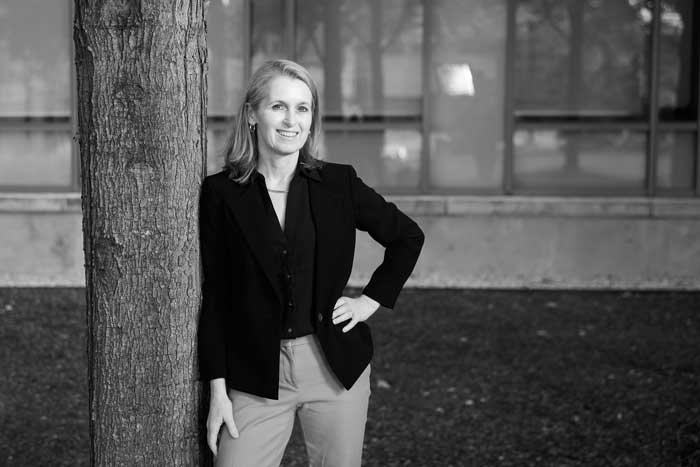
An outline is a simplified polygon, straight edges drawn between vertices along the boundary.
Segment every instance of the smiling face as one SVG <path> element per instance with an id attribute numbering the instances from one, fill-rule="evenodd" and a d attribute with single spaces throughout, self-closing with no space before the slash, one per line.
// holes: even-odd
<path id="1" fill-rule="evenodd" d="M 248 119 L 249 123 L 257 125 L 257 140 L 260 156 L 267 157 L 297 155 L 306 142 L 308 137 L 312 121 L 312 94 L 308 87 L 303 81 L 281 75 L 272 78 L 268 84 L 268 91 L 265 97 L 255 109 L 249 109 Z"/>

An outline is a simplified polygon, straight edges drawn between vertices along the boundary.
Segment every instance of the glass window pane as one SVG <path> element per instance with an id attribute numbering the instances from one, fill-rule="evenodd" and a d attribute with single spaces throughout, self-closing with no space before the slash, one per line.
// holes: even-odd
<path id="1" fill-rule="evenodd" d="M 431 185 L 441 187 L 480 188 L 498 188 L 502 182 L 503 150 L 503 101 L 506 40 L 506 0 L 472 0 L 460 2 L 441 0 L 433 3 L 431 50 L 432 62 L 430 66 L 431 83 L 430 127 Z"/>
<path id="2" fill-rule="evenodd" d="M 562 0 L 554 2 L 545 0 L 519 0 L 515 14 L 514 54 L 514 106 L 518 113 L 542 115 L 564 115 L 643 116 L 647 109 L 648 67 L 652 15 L 648 8 L 650 2 L 626 0 Z"/>
<path id="3" fill-rule="evenodd" d="M 26 0 L 4 0 L 0 6 L 0 117 L 5 116 L 69 116 L 71 112 L 71 95 L 70 68 L 73 64 L 71 57 L 72 21 L 68 2 L 62 1 Z"/>
<path id="4" fill-rule="evenodd" d="M 297 59 L 312 72 L 319 84 L 323 111 L 327 115 L 350 117 L 420 116 L 422 84 L 421 60 L 422 38 L 422 4 L 420 0 L 389 0 L 360 2 L 351 0 L 310 0 L 297 3 L 297 14 L 296 49 Z"/>
<path id="5" fill-rule="evenodd" d="M 695 136 L 691 133 L 686 133 L 668 131 L 659 133 L 658 146 L 657 171 L 657 185 L 660 189 L 679 190 L 689 190 L 693 188 L 695 176 Z"/>
<path id="6" fill-rule="evenodd" d="M 208 6 L 207 19 L 207 40 L 209 61 L 208 82 L 208 115 L 230 115 L 234 113 L 242 96 L 245 78 L 243 45 L 245 41 L 242 33 L 246 30 L 244 23 L 245 19 L 243 0 L 212 0 Z"/>
<path id="7" fill-rule="evenodd" d="M 266 60 L 278 58 L 283 58 L 288 56 L 288 51 L 284 43 L 285 35 L 285 0 L 253 0 L 250 2 L 252 26 L 251 44 L 252 64 L 252 71 L 254 71 Z"/>
<path id="8" fill-rule="evenodd" d="M 599 189 L 636 192 L 642 192 L 644 188 L 646 136 L 645 132 L 617 131 L 592 132 L 557 130 L 521 130 L 514 133 L 514 184 L 517 189 L 554 190 L 566 193 Z"/>
<path id="9" fill-rule="evenodd" d="M 325 133 L 325 153 L 329 161 L 352 164 L 364 182 L 373 187 L 418 187 L 420 166 L 421 136 L 419 130 L 405 129 L 379 129 L 377 130 L 354 130 L 344 131 L 332 130 Z"/>
<path id="10" fill-rule="evenodd" d="M 0 135 L 0 185 L 11 186 L 70 186 L 72 180 L 71 145 L 71 136 L 69 132 L 27 131 L 1 130 Z"/>
<path id="11" fill-rule="evenodd" d="M 691 0 L 670 0 L 662 2 L 661 25 L 659 78 L 660 82 L 659 99 L 659 115 L 661 120 L 693 120 L 697 118 L 698 49 L 698 43 L 694 36 L 697 28 L 696 19 L 698 15 L 697 1 Z"/>

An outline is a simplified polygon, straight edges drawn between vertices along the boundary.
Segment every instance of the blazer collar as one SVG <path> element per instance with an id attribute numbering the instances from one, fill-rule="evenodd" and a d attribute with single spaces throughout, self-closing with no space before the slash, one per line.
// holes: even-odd
<path id="1" fill-rule="evenodd" d="M 315 181 L 320 182 L 321 178 L 320 172 L 318 168 L 311 168 L 307 166 L 302 164 L 298 164 L 297 169 L 300 173 L 304 175 L 308 178 Z"/>
<path id="2" fill-rule="evenodd" d="M 295 174 L 300 174 L 306 177 L 311 180 L 319 182 L 321 181 L 321 177 L 319 169 L 310 167 L 304 164 L 299 161 L 297 165 L 295 170 Z M 255 180 L 260 177 L 264 177 L 261 173 L 256 170 L 254 170 L 250 178 L 249 182 L 244 185 L 248 185 Z"/>

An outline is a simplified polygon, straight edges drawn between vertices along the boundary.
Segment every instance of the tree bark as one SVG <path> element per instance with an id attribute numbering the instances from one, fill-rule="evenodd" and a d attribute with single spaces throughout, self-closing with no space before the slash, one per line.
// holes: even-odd
<path id="1" fill-rule="evenodd" d="M 199 189 L 206 165 L 206 53 L 204 0 L 177 1 L 163 0 L 75 0 L 74 36 L 77 74 L 79 142 L 80 146 L 88 335 L 91 465 L 108 466 L 200 465 L 204 460 L 199 425 L 202 414 L 200 387 L 196 380 L 195 347 L 197 318 L 200 302 L 199 253 L 197 220 Z"/>

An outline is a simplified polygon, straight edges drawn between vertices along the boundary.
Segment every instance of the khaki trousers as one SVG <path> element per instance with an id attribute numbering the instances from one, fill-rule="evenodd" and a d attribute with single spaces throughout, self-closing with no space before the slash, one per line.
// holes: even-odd
<path id="1" fill-rule="evenodd" d="M 234 440 L 223 426 L 215 467 L 275 467 L 279 466 L 292 431 L 295 415 L 299 418 L 309 459 L 309 465 L 315 467 L 360 467 L 370 388 L 370 366 L 368 366 L 350 390 L 346 390 L 337 380 L 329 368 L 316 337 L 311 335 L 296 339 L 282 340 L 280 351 L 279 400 L 268 399 L 233 390 L 228 391 L 233 405 L 234 419 L 240 435 Z"/>

